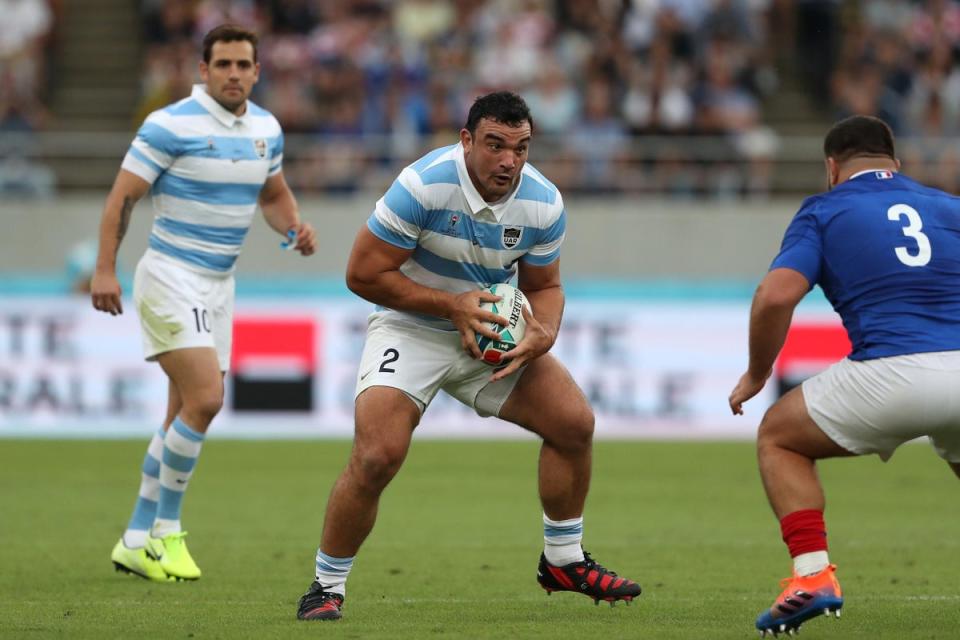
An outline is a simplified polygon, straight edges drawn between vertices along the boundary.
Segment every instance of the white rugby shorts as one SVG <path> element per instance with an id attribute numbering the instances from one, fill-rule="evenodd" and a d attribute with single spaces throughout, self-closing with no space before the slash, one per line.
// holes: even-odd
<path id="1" fill-rule="evenodd" d="M 960 463 L 960 350 L 895 356 L 862 361 L 842 360 L 823 372 L 804 381 L 801 385 L 808 413 L 821 430 L 840 446 L 856 454 L 877 453 L 884 460 L 889 459 L 900 444 L 922 436 L 928 436 L 938 455 L 949 462 Z"/>
<path id="2" fill-rule="evenodd" d="M 211 347 L 216 350 L 221 371 L 228 371 L 230 363 L 234 298 L 234 278 L 208 276 L 195 272 L 156 252 L 148 250 L 138 263 L 135 273 L 133 291 L 135 305 L 140 318 L 145 358 L 149 361 L 155 360 L 158 355 L 174 350 L 195 347 Z"/>
<path id="3" fill-rule="evenodd" d="M 375 312 L 369 317 L 366 340 L 357 377 L 355 397 L 372 386 L 385 386 L 401 390 L 414 400 L 422 414 L 440 389 L 472 408 L 482 417 L 497 416 L 518 381 L 523 369 L 495 383 L 488 382 L 495 369 L 481 361 L 474 359 L 462 349 L 458 332 L 433 329 L 394 316 L 389 312 Z"/>

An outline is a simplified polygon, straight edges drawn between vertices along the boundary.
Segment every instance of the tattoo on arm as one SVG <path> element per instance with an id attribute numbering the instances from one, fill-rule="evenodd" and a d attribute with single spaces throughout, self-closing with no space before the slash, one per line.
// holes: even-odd
<path id="1" fill-rule="evenodd" d="M 125 196 L 123 200 L 117 231 L 117 238 L 118 248 L 127 231 L 132 212 L 136 202 L 132 197 Z"/>

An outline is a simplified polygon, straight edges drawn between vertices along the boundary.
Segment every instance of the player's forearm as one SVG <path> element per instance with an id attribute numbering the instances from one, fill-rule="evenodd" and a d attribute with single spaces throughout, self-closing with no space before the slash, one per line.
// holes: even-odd
<path id="1" fill-rule="evenodd" d="M 764 379 L 769 376 L 776 359 L 783 346 L 791 322 L 794 306 L 783 304 L 771 304 L 755 298 L 751 313 L 749 336 L 749 359 L 748 372 L 756 379 Z"/>
<path id="2" fill-rule="evenodd" d="M 285 188 L 278 191 L 276 195 L 268 199 L 261 199 L 261 207 L 265 219 L 270 227 L 282 235 L 286 234 L 288 230 L 295 228 L 300 224 L 300 217 L 297 202 L 290 189 Z"/>
<path id="3" fill-rule="evenodd" d="M 139 198 L 136 194 L 129 193 L 125 190 L 113 188 L 108 196 L 101 218 L 99 233 L 99 245 L 96 270 L 101 272 L 112 273 L 116 271 L 116 258 L 119 247 L 127 231 L 134 206 Z"/>
<path id="4" fill-rule="evenodd" d="M 533 310 L 533 315 L 548 333 L 555 343 L 562 320 L 565 303 L 565 296 L 561 285 L 530 291 L 523 291 L 528 299 Z"/>
<path id="5" fill-rule="evenodd" d="M 348 288 L 361 297 L 376 304 L 399 311 L 407 311 L 445 318 L 449 318 L 456 296 L 451 293 L 418 284 L 396 269 L 367 276 L 348 274 L 347 281 Z"/>

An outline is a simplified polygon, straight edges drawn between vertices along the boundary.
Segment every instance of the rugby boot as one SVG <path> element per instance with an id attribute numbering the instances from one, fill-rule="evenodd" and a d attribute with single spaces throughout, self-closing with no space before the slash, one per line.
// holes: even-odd
<path id="1" fill-rule="evenodd" d="M 589 553 L 584 552 L 584 561 L 571 563 L 560 567 L 549 564 L 542 553 L 536 579 L 549 596 L 554 591 L 570 591 L 583 594 L 594 599 L 596 605 L 602 600 L 609 602 L 612 607 L 618 599 L 629 603 L 642 592 L 640 585 L 628 579 L 619 577 L 616 573 L 605 568 L 590 557 Z"/>
<path id="2" fill-rule="evenodd" d="M 297 618 L 301 620 L 339 620 L 342 616 L 341 610 L 344 598 L 341 594 L 324 591 L 323 586 L 315 580 L 310 586 L 307 591 L 300 599 L 298 605 Z"/>
<path id="3" fill-rule="evenodd" d="M 152 549 L 159 558 L 160 565 L 168 576 L 176 580 L 198 580 L 201 576 L 201 571 L 193 559 L 183 540 L 188 533 L 184 531 L 166 535 L 161 538 L 147 537 L 147 548 Z"/>
<path id="4" fill-rule="evenodd" d="M 836 565 L 830 565 L 818 573 L 808 576 L 794 576 L 781 581 L 781 587 L 785 587 L 770 609 L 761 613 L 756 620 L 756 627 L 762 638 L 768 634 L 775 635 L 782 633 L 793 635 L 797 633 L 802 623 L 819 615 L 834 613 L 838 619 L 843 605 L 842 590 L 835 575 Z"/>
<path id="5" fill-rule="evenodd" d="M 148 580 L 165 582 L 170 580 L 152 549 L 145 547 L 132 549 L 127 547 L 121 538 L 112 550 L 111 559 L 117 571 L 139 576 Z"/>

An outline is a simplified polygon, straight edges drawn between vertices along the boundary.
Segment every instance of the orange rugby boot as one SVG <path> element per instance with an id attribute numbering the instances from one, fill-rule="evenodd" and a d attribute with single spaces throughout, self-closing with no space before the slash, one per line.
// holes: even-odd
<path id="1" fill-rule="evenodd" d="M 797 633 L 801 624 L 819 615 L 834 613 L 839 618 L 843 604 L 842 591 L 835 574 L 836 566 L 830 565 L 818 573 L 807 576 L 794 576 L 781 581 L 781 587 L 785 587 L 770 609 L 760 614 L 756 621 L 756 627 L 762 638 L 768 634 L 775 635 L 782 633 L 793 635 Z"/>

